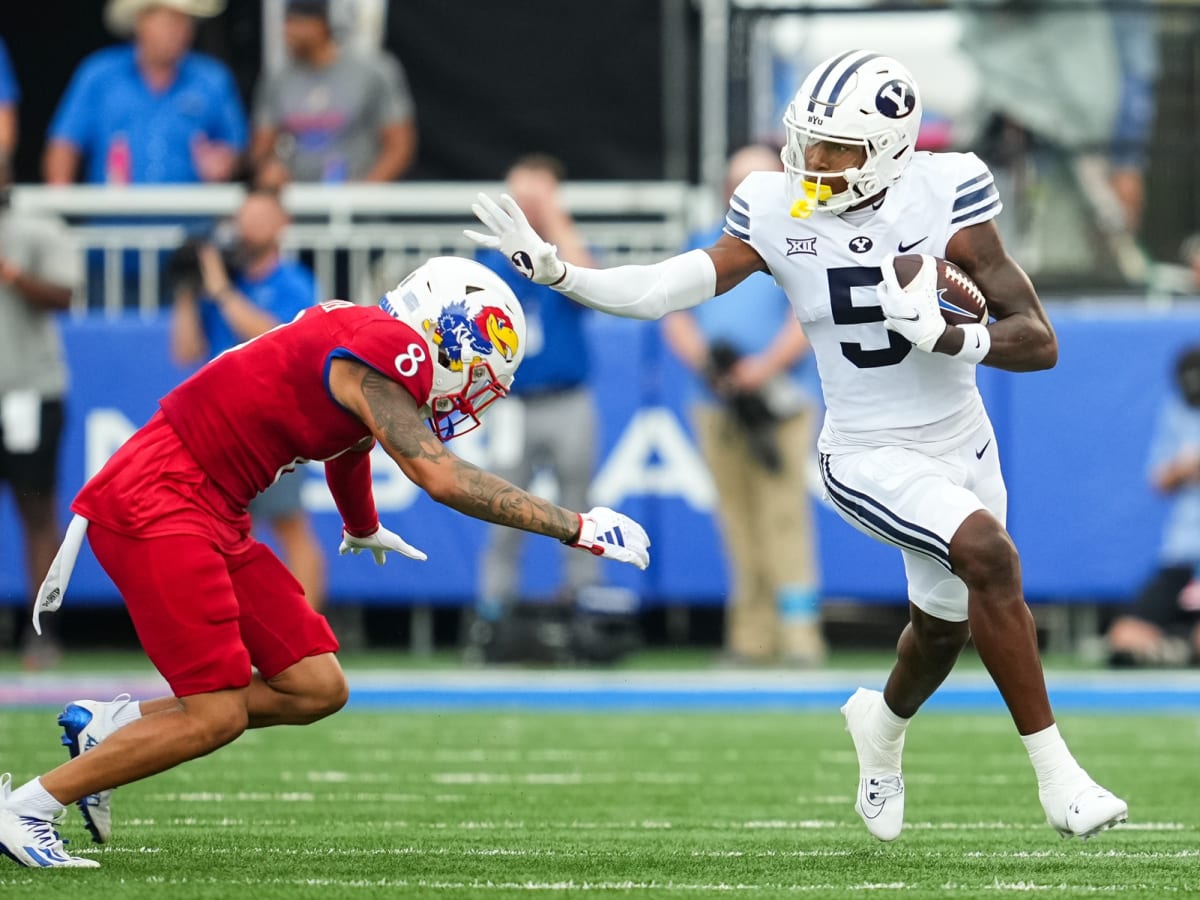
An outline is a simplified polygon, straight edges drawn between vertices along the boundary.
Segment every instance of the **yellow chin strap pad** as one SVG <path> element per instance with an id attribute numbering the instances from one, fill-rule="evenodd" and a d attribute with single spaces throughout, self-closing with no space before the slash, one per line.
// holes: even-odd
<path id="1" fill-rule="evenodd" d="M 790 209 L 790 215 L 795 218 L 805 219 L 810 218 L 819 203 L 828 199 L 832 194 L 832 188 L 828 185 L 809 181 L 805 181 L 801 184 L 804 196 L 797 199 Z"/>

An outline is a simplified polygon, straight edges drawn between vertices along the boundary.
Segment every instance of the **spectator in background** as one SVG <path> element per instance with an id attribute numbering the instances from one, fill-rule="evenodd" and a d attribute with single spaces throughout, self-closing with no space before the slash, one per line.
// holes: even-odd
<path id="1" fill-rule="evenodd" d="M 11 161 L 16 148 L 17 134 L 17 106 L 20 96 L 18 85 L 11 64 L 7 48 L 2 39 L 0 39 L 0 164 L 11 167 Z"/>
<path id="2" fill-rule="evenodd" d="M 171 334 L 172 356 L 181 366 L 198 364 L 292 319 L 314 302 L 317 293 L 314 278 L 304 267 L 281 258 L 280 240 L 290 220 L 276 193 L 256 190 L 247 197 L 236 216 L 236 243 L 228 260 L 211 240 L 185 245 L 172 263 L 174 303 Z M 309 603 L 319 612 L 324 606 L 325 578 L 323 555 L 301 501 L 303 478 L 295 473 L 285 473 L 250 504 L 251 516 L 258 522 L 269 523 L 289 568 L 303 587 Z"/>
<path id="3" fill-rule="evenodd" d="M 278 73 L 262 78 L 255 98 L 252 155 L 259 184 L 277 187 L 288 179 L 300 182 L 392 181 L 402 177 L 414 161 L 417 136 L 413 103 L 402 67 L 395 58 L 384 53 L 361 56 L 338 47 L 330 22 L 328 0 L 287 0 L 284 36 L 291 61 Z"/>
<path id="4" fill-rule="evenodd" d="M 975 106 L 981 115 L 990 116 L 989 143 L 979 151 L 993 165 L 1004 202 L 1017 213 L 1009 221 L 1021 230 L 1010 242 L 1041 271 L 1084 273 L 1141 285 L 1147 277 L 1146 259 L 1135 242 L 1143 214 L 1144 172 L 1154 113 L 1153 89 L 1159 65 L 1154 10 L 1146 0 L 1114 5 L 1095 0 L 1078 3 L 959 3 L 963 51 L 979 69 L 981 94 Z"/>
<path id="5" fill-rule="evenodd" d="M 1157 491 L 1170 498 L 1171 504 L 1163 534 L 1158 568 L 1131 605 L 1114 620 L 1107 635 L 1112 665 L 1182 664 L 1200 658 L 1200 461 L 1200 347 L 1192 347 L 1178 358 L 1175 370 L 1175 389 L 1162 405 L 1150 452 L 1150 482 Z"/>
<path id="6" fill-rule="evenodd" d="M 596 410 L 587 381 L 590 369 L 583 322 L 590 312 L 557 292 L 519 275 L 500 251 L 479 250 L 475 258 L 498 274 L 511 288 L 524 309 L 527 331 L 526 351 L 520 374 L 490 426 L 493 472 L 521 487 L 529 487 L 537 470 L 544 467 L 555 475 L 558 489 L 557 502 L 572 508 L 584 508 L 594 468 L 597 439 Z M 558 247 L 561 258 L 583 265 L 595 264 L 560 196 L 560 188 L 566 174 L 562 161 L 545 154 L 531 154 L 516 160 L 506 175 L 507 190 L 521 205 L 536 228 Z M 468 637 L 468 660 L 492 637 L 490 623 L 494 623 L 520 599 L 520 553 L 524 532 L 496 527 L 490 531 L 482 558 L 476 614 L 478 620 Z M 583 553 L 566 556 L 562 598 L 570 600 L 599 580 L 598 559 Z"/>
<path id="7" fill-rule="evenodd" d="M 1145 197 L 1145 172 L 1148 162 L 1148 150 L 1155 113 L 1154 89 L 1159 69 L 1155 14 L 1148 0 L 1137 0 L 1133 4 L 1115 5 L 1111 13 L 1120 79 L 1120 94 L 1112 135 L 1110 183 L 1124 216 L 1125 227 L 1132 233 L 1140 231 Z"/>
<path id="8" fill-rule="evenodd" d="M 46 574 L 60 539 L 56 508 L 58 446 L 64 420 L 64 402 L 68 376 L 54 314 L 66 309 L 81 280 L 81 271 L 64 224 L 57 219 L 18 212 L 8 208 L 9 169 L 7 164 L 0 165 L 0 310 L 0 481 L 9 484 L 23 529 L 26 557 L 26 579 L 31 596 Z M 27 668 L 43 668 L 54 663 L 58 655 L 57 643 L 49 632 L 38 640 L 27 630 L 23 661 Z"/>
<path id="9" fill-rule="evenodd" d="M 130 43 L 93 52 L 77 68 L 52 120 L 43 165 L 47 183 L 66 184 L 81 178 L 88 183 L 184 183 L 229 181 L 246 142 L 246 121 L 232 76 L 223 63 L 190 50 L 194 34 L 194 17 L 212 17 L 224 10 L 225 0 L 109 0 L 104 15 L 109 28 L 118 35 L 134 35 Z"/>
<path id="10" fill-rule="evenodd" d="M 717 510 L 733 583 L 727 607 L 725 657 L 730 664 L 786 664 L 812 666 L 823 663 L 827 650 L 821 631 L 815 536 L 804 470 L 814 442 L 815 408 L 796 378 L 796 368 L 809 354 L 809 344 L 785 294 L 767 275 L 759 273 L 707 304 L 666 316 L 661 327 L 668 346 L 697 377 L 692 410 L 694 427 L 717 489 Z M 735 188 L 753 171 L 782 171 L 779 154 L 766 146 L 748 146 L 733 154 L 728 164 L 724 198 L 727 204 Z M 693 236 L 686 250 L 710 246 L 722 234 L 722 223 Z"/>

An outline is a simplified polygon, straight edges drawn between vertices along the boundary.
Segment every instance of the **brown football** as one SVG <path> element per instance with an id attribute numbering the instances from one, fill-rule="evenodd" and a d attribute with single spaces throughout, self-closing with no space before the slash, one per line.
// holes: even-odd
<path id="1" fill-rule="evenodd" d="M 941 313 L 947 324 L 956 325 L 986 322 L 988 317 L 986 299 L 977 285 L 960 267 L 945 259 L 932 257 L 937 266 L 937 291 Z M 896 255 L 893 263 L 899 285 L 907 286 L 920 270 L 925 254 L 913 254 Z"/>

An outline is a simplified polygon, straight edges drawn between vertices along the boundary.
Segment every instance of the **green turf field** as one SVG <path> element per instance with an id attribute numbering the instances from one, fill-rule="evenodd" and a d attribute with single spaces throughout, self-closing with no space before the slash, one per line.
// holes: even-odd
<path id="1" fill-rule="evenodd" d="M 1086 766 L 1131 803 L 1131 824 L 1087 842 L 1062 841 L 1042 820 L 1030 767 L 1006 716 L 928 713 L 910 729 L 906 759 L 908 826 L 898 843 L 882 846 L 867 835 L 850 808 L 858 771 L 838 714 L 346 712 L 313 727 L 251 732 L 218 754 L 116 793 L 114 843 L 94 850 L 73 809 L 64 831 L 74 848 L 101 860 L 100 870 L 32 871 L 0 859 L 0 898 L 255 898 L 603 896 L 812 896 L 995 897 L 1022 891 L 1044 897 L 1131 896 L 1200 897 L 1200 723 L 1193 717 L 1066 717 L 1060 724 Z M 63 759 L 51 711 L 0 711 L 0 766 L 21 781 Z"/>

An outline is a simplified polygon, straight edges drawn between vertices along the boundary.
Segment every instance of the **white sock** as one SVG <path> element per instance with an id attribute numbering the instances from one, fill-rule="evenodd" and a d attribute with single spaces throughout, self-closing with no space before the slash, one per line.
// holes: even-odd
<path id="1" fill-rule="evenodd" d="M 8 809 L 20 816 L 25 816 L 49 821 L 55 818 L 65 807 L 44 789 L 38 777 L 11 792 L 9 798 Z"/>
<path id="2" fill-rule="evenodd" d="M 1040 788 L 1051 784 L 1068 782 L 1081 773 L 1081 768 L 1068 749 L 1055 723 L 1047 728 L 1033 734 L 1021 736 L 1033 765 Z"/>
<path id="3" fill-rule="evenodd" d="M 879 707 L 879 733 L 886 741 L 891 742 L 903 739 L 911 718 L 903 718 L 894 713 L 884 700 Z"/>
<path id="4" fill-rule="evenodd" d="M 129 701 L 113 713 L 112 718 L 114 726 L 118 729 L 138 720 L 142 717 L 140 702 L 134 701 Z"/>

